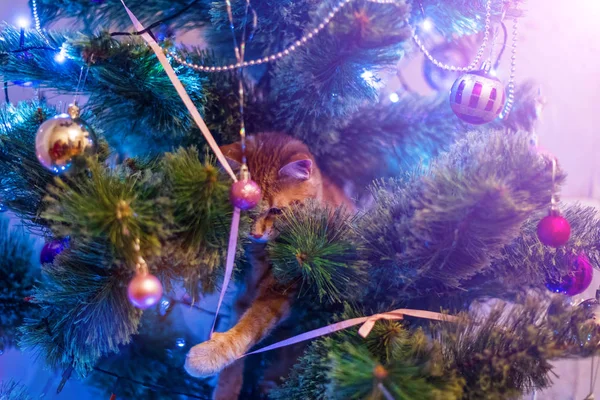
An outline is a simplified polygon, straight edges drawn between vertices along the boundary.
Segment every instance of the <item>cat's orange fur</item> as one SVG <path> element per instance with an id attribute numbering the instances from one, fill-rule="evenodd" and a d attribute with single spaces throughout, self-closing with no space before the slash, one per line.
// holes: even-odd
<path id="1" fill-rule="evenodd" d="M 265 253 L 265 242 L 274 237 L 273 222 L 283 208 L 312 199 L 337 207 L 343 205 L 353 211 L 353 205 L 342 190 L 325 177 L 318 168 L 313 156 L 302 142 L 285 135 L 274 133 L 265 133 L 247 138 L 247 163 L 253 178 L 262 188 L 262 204 L 251 233 L 254 243 L 248 252 L 252 265 L 252 272 L 248 275 L 245 294 L 237 301 L 236 310 L 240 313 L 245 310 L 238 323 L 227 332 L 214 334 L 211 339 L 192 348 L 187 356 L 185 368 L 193 376 L 209 376 L 222 371 L 214 397 L 220 400 L 237 399 L 242 386 L 243 360 L 234 362 L 268 334 L 288 313 L 295 293 L 287 288 L 280 287 L 270 271 L 270 264 Z M 222 147 L 223 152 L 235 167 L 240 165 L 242 156 L 240 142 Z"/>

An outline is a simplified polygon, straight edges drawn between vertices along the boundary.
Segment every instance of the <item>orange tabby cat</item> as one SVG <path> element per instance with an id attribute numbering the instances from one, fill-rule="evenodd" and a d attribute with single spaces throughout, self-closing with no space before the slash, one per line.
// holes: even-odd
<path id="1" fill-rule="evenodd" d="M 352 210 L 353 206 L 342 190 L 322 175 L 306 145 L 288 136 L 275 133 L 265 133 L 247 138 L 247 163 L 253 178 L 262 188 L 262 208 L 254 222 L 251 233 L 252 245 L 248 252 L 252 266 L 252 273 L 248 274 L 245 293 L 238 301 L 235 308 L 238 313 L 245 311 L 235 326 L 227 332 L 214 334 L 212 339 L 193 347 L 187 355 L 185 367 L 188 373 L 196 377 L 213 375 L 228 367 L 221 374 L 214 398 L 221 400 L 237 399 L 241 389 L 243 370 L 243 360 L 233 362 L 265 337 L 288 313 L 295 293 L 287 288 L 279 287 L 272 274 L 265 250 L 266 242 L 275 236 L 273 222 L 282 209 L 309 199 L 314 199 L 335 207 L 343 205 Z M 220 148 L 233 166 L 239 168 L 241 161 L 241 146 L 239 142 Z"/>

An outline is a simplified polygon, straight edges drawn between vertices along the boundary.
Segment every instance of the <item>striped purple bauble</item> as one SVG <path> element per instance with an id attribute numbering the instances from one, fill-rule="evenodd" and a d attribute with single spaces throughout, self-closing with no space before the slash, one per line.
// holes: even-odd
<path id="1" fill-rule="evenodd" d="M 479 125 L 493 121 L 501 112 L 504 106 L 506 98 L 504 86 L 501 81 L 496 78 L 490 76 L 484 71 L 473 71 L 465 74 L 459 77 L 452 86 L 450 94 L 450 104 L 453 111 L 460 119 L 471 124 Z"/>

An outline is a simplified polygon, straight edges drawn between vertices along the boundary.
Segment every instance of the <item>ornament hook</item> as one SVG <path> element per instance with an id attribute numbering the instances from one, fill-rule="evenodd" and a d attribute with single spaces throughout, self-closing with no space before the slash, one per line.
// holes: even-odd
<path id="1" fill-rule="evenodd" d="M 551 161 L 552 165 L 552 181 L 551 198 L 551 202 L 550 211 L 552 212 L 556 212 L 557 210 L 556 187 L 556 183 L 557 165 L 557 161 L 556 157 L 553 157 Z"/>

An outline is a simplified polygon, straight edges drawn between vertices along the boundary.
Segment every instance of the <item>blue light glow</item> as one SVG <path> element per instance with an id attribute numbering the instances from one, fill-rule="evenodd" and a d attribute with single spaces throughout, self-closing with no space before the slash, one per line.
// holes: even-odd
<path id="1" fill-rule="evenodd" d="M 380 81 L 371 70 L 364 70 L 364 71 L 361 75 L 361 76 L 365 81 L 368 84 L 373 87 L 376 87 Z"/>
<path id="2" fill-rule="evenodd" d="M 373 79 L 374 75 L 371 71 L 367 70 L 365 70 L 361 75 L 361 76 L 364 80 L 369 81 Z"/>
<path id="3" fill-rule="evenodd" d="M 398 94 L 394 92 L 389 95 L 389 100 L 393 103 L 397 103 L 400 99 Z"/>
<path id="4" fill-rule="evenodd" d="M 425 18 L 421 23 L 421 27 L 424 32 L 430 32 L 434 29 L 434 25 L 433 21 L 429 18 Z"/>
<path id="5" fill-rule="evenodd" d="M 29 27 L 31 22 L 30 21 L 28 18 L 24 17 L 18 17 L 17 20 L 17 26 L 22 29 L 28 28 Z"/>

